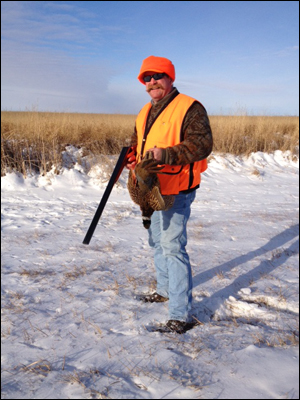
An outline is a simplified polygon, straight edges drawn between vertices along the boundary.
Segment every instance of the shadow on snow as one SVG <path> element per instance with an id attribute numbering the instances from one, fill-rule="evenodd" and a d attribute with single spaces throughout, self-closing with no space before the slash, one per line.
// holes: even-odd
<path id="1" fill-rule="evenodd" d="M 274 270 L 284 264 L 288 258 L 295 254 L 299 254 L 299 238 L 286 249 L 281 249 L 281 253 L 273 254 L 271 259 L 262 260 L 258 266 L 235 279 L 231 284 L 216 292 L 208 298 L 203 300 L 197 304 L 194 303 L 194 308 L 202 313 L 203 312 L 211 318 L 224 299 L 230 296 L 236 297 L 239 290 L 249 286 L 249 282 L 255 282 L 261 279 L 262 275 L 269 274 Z M 219 265 L 207 271 L 200 273 L 193 277 L 194 288 L 213 278 L 218 273 L 221 271 L 225 273 L 238 266 L 248 262 L 268 252 L 279 250 L 286 243 L 299 236 L 299 224 L 296 224 L 277 235 L 272 238 L 269 242 L 258 249 L 237 257 L 225 263 Z M 207 302 L 209 303 L 209 308 L 204 304 Z"/>

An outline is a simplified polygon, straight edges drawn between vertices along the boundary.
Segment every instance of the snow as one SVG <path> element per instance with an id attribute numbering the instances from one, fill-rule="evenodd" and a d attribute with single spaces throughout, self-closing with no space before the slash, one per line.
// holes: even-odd
<path id="1" fill-rule="evenodd" d="M 29 399 L 101 398 L 124 399 L 250 399 L 299 399 L 299 349 L 298 345 L 299 283 L 299 219 L 298 215 L 299 193 L 299 162 L 291 154 L 278 151 L 273 154 L 254 153 L 248 158 L 213 153 L 194 202 L 188 228 L 189 237 L 188 248 L 194 275 L 193 314 L 200 324 L 183 335 L 149 332 L 148 327 L 168 320 L 168 303 L 146 304 L 138 302 L 135 295 L 153 290 L 155 286 L 155 273 L 152 254 L 147 242 L 147 232 L 143 227 L 139 208 L 131 201 L 126 188 L 127 171 L 123 172 L 111 195 L 89 245 L 82 244 L 117 158 L 104 156 L 91 161 L 70 145 L 64 154 L 65 166 L 59 175 L 52 170 L 44 176 L 36 175 L 25 177 L 12 172 L 1 178 L 2 202 L 2 326 L 2 398 Z"/>

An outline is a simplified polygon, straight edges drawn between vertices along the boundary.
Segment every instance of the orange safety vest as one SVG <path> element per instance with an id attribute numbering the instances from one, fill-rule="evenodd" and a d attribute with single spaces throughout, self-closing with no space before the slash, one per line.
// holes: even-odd
<path id="1" fill-rule="evenodd" d="M 158 116 L 152 125 L 146 139 L 144 136 L 146 125 L 147 117 L 152 105 L 151 102 L 146 104 L 139 113 L 136 120 L 137 140 L 137 160 L 140 160 L 145 154 L 148 149 L 155 147 L 164 148 L 177 145 L 183 140 L 182 133 L 182 128 L 184 119 L 187 112 L 193 103 L 198 101 L 190 97 L 183 94 L 178 94 Z M 207 169 L 207 160 L 206 159 L 186 165 L 164 165 L 164 168 L 158 175 L 161 187 L 161 193 L 164 195 L 175 195 L 182 191 L 188 190 L 196 187 L 200 184 L 201 178 L 201 173 Z"/>

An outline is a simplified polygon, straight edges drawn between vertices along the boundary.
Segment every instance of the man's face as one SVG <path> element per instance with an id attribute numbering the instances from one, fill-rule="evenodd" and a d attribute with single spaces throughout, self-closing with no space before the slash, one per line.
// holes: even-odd
<path id="1" fill-rule="evenodd" d="M 171 79 L 168 75 L 165 75 L 162 79 L 156 80 L 152 77 L 150 81 L 151 82 L 145 82 L 146 88 L 146 90 L 149 94 L 154 102 L 156 102 L 160 100 L 170 93 L 173 87 L 173 83 Z M 156 73 L 153 71 L 148 71 L 143 75 L 146 76 L 151 76 Z"/>

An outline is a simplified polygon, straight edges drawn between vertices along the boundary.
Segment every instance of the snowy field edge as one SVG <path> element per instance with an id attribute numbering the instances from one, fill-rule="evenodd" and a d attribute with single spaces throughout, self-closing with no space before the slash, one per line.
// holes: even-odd
<path id="1" fill-rule="evenodd" d="M 254 153 L 247 157 L 212 154 L 207 171 L 203 174 L 188 226 L 188 248 L 193 270 L 193 314 L 200 324 L 183 335 L 149 332 L 149 327 L 166 321 L 168 317 L 168 303 L 146 304 L 137 301 L 136 295 L 155 289 L 155 273 L 152 254 L 147 241 L 147 231 L 143 228 L 139 209 L 130 199 L 126 186 L 128 173 L 125 169 L 112 192 L 89 246 L 82 242 L 103 193 L 116 160 L 115 156 L 92 159 L 82 156 L 81 150 L 69 145 L 63 155 L 64 163 L 58 175 L 54 169 L 44 175 L 23 176 L 14 172 L 1 178 L 1 238 L 2 250 L 1 273 L 1 353 L 2 398 L 11 399 L 115 398 L 134 399 L 188 398 L 229 399 L 295 399 L 299 396 L 299 159 L 287 152 Z"/>

